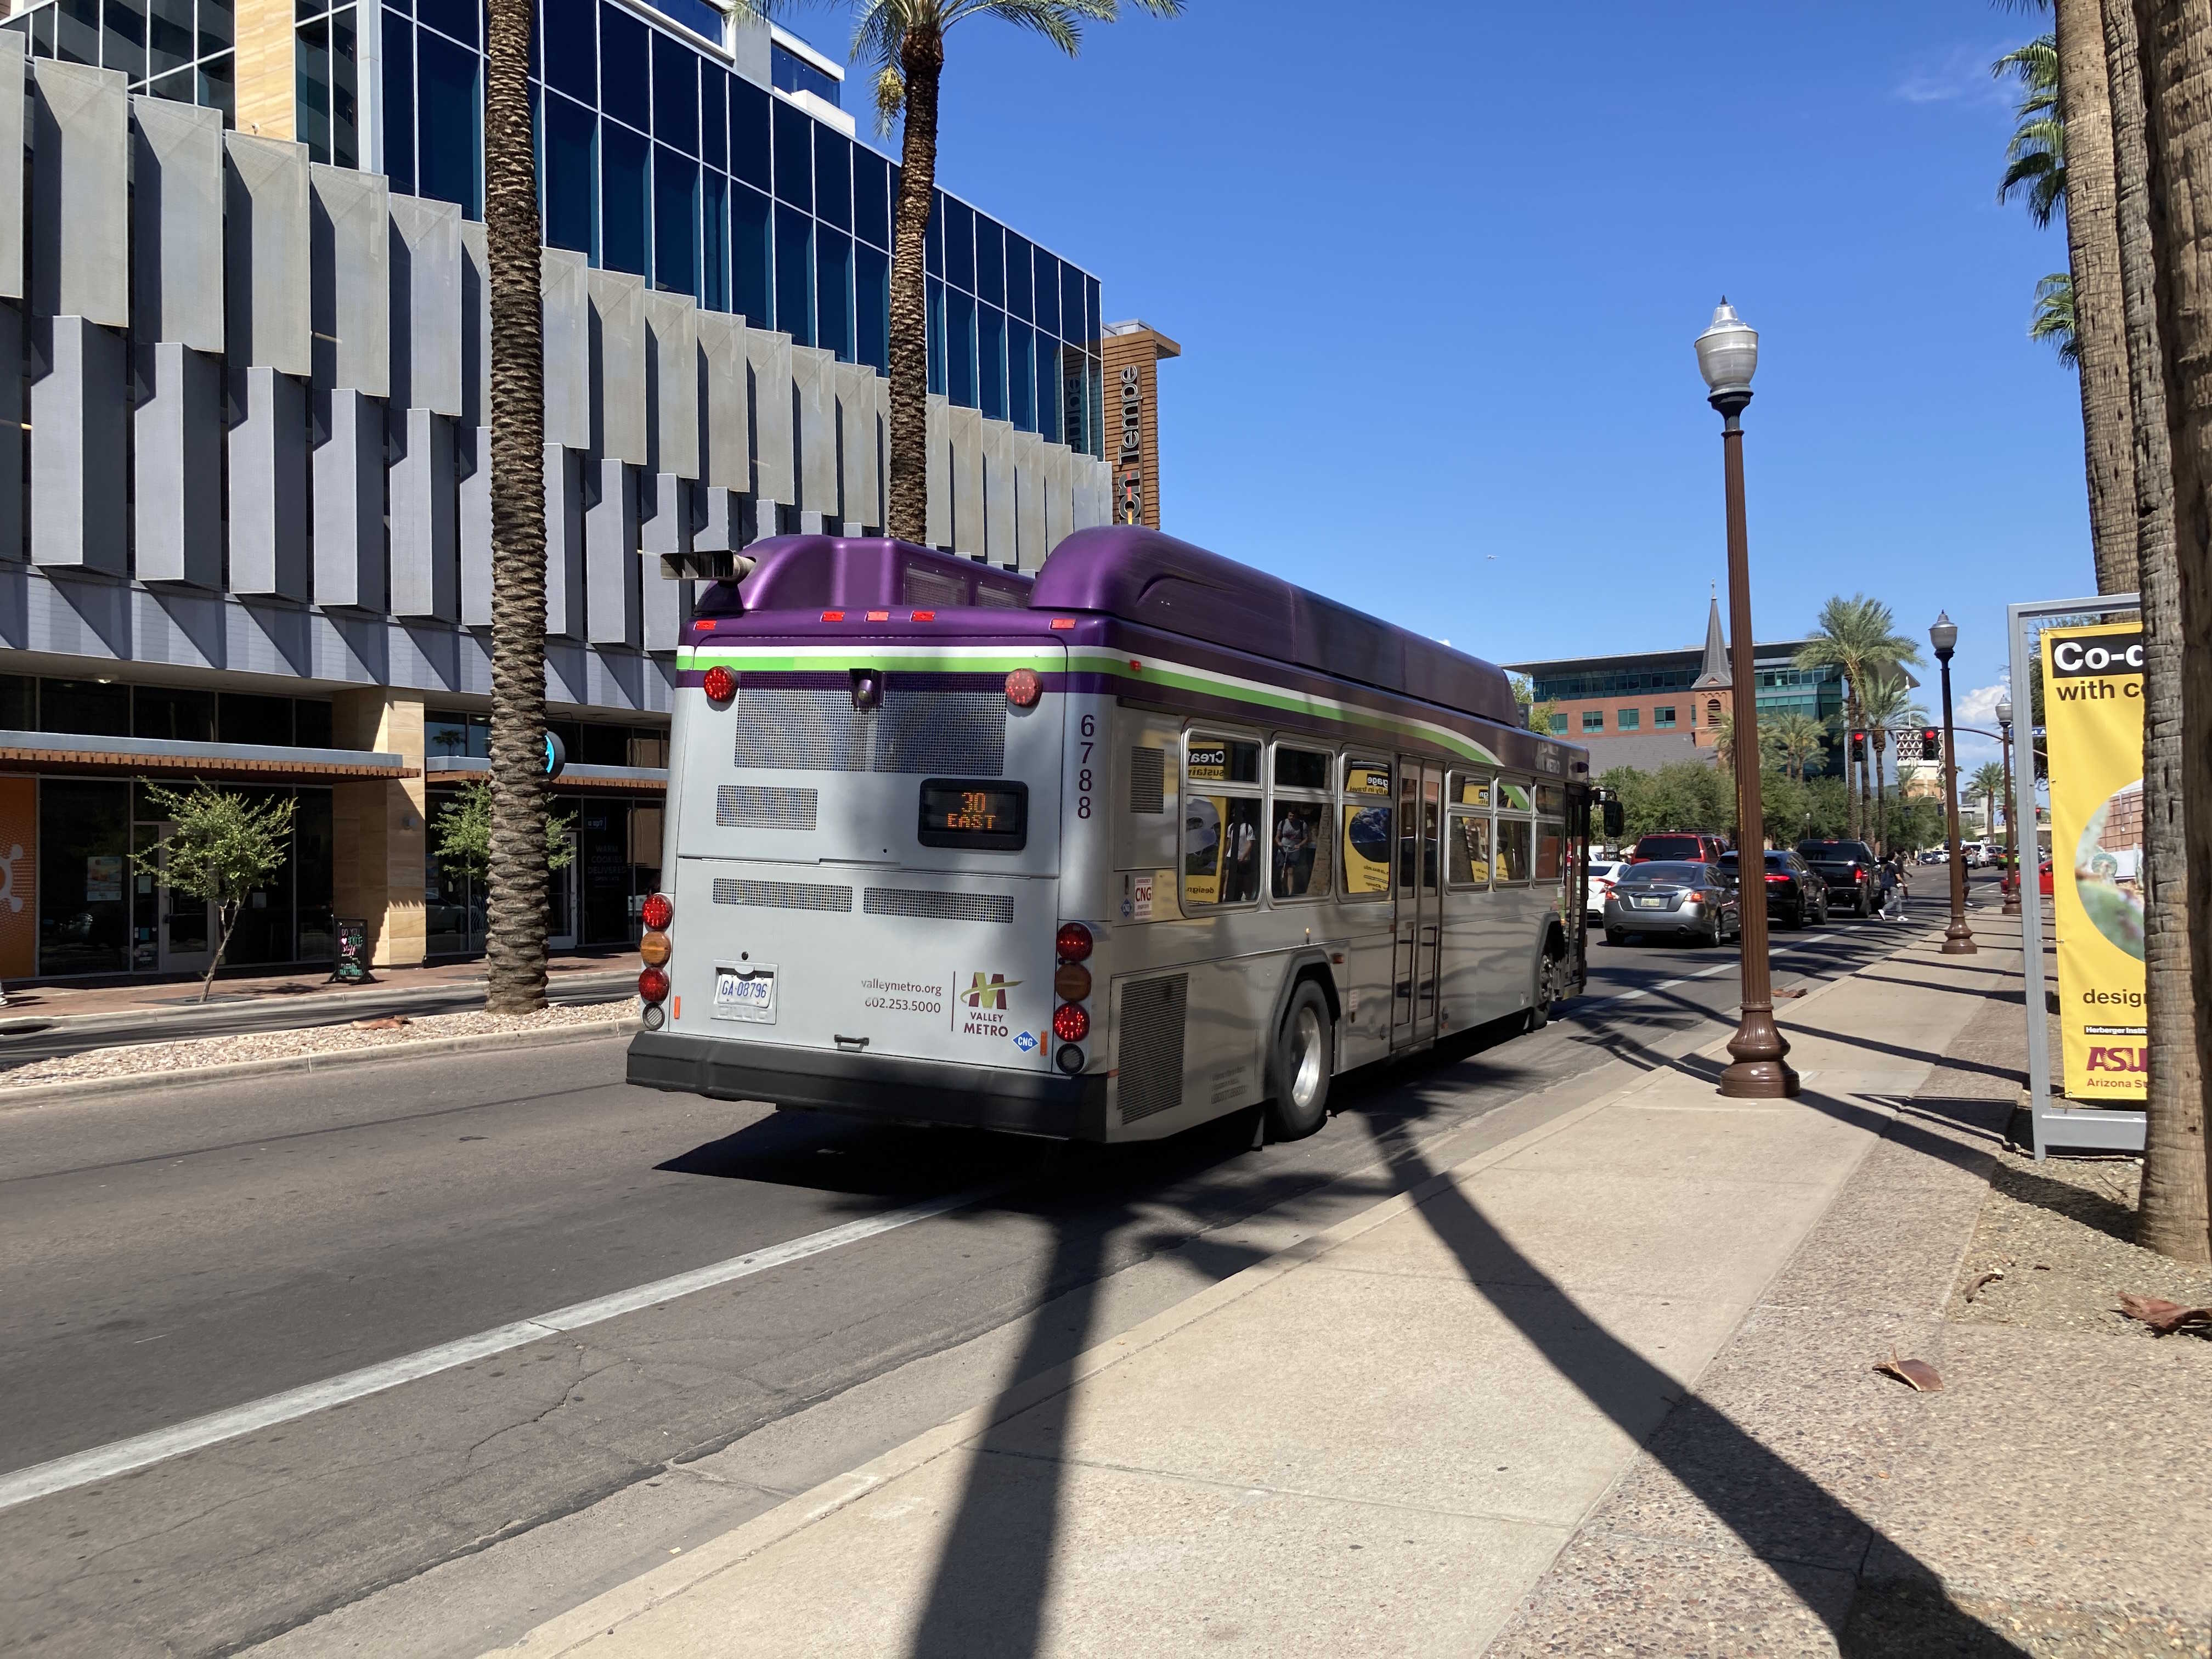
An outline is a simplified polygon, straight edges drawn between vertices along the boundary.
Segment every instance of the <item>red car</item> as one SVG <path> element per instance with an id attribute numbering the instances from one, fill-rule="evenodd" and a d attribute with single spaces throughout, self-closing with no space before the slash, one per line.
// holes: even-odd
<path id="1" fill-rule="evenodd" d="M 1715 835 L 1667 832 L 1646 835 L 1638 840 L 1626 860 L 1632 865 L 1656 861 L 1717 865 L 1727 849 L 1724 841 Z"/>
<path id="2" fill-rule="evenodd" d="M 2053 868 L 2051 860 L 2045 859 L 2040 862 L 2039 886 L 2040 894 L 2050 897 L 2054 892 Z"/>

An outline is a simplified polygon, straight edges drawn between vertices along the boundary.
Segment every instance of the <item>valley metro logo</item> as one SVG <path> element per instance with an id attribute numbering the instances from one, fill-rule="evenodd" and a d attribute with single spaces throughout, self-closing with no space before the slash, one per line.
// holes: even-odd
<path id="1" fill-rule="evenodd" d="M 1008 980 L 1003 974 L 991 974 L 978 971 L 972 973 L 970 988 L 959 994 L 970 1009 L 1004 1011 L 1007 1008 L 1006 994 L 1023 981 Z"/>

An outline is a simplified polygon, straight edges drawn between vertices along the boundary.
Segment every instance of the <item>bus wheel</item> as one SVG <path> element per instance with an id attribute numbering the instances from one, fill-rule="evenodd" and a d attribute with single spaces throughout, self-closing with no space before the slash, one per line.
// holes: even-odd
<path id="1" fill-rule="evenodd" d="M 1334 1029 L 1328 1003 L 1319 986 L 1307 980 L 1295 988 L 1269 1059 L 1267 1121 L 1271 1139 L 1291 1140 L 1310 1135 L 1321 1127 L 1326 1118 L 1328 1097 L 1334 1068 Z"/>
<path id="2" fill-rule="evenodd" d="M 1542 1030 L 1548 1023 L 1553 1005 L 1558 997 L 1561 970 L 1559 962 L 1547 951 L 1538 969 L 1536 1000 L 1526 1014 L 1525 1029 L 1528 1033 Z"/>

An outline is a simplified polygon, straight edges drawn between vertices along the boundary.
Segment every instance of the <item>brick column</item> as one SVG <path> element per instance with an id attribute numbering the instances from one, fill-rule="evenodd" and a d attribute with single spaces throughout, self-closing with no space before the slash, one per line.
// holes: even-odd
<path id="1" fill-rule="evenodd" d="M 339 747 L 399 754 L 417 775 L 409 779 L 337 783 L 333 788 L 333 904 L 337 917 L 367 919 L 372 965 L 384 967 L 418 964 L 426 957 L 425 880 L 427 850 L 424 709 L 421 701 L 375 690 L 340 693 L 333 698 L 333 739 Z"/>
<path id="2" fill-rule="evenodd" d="M 1110 520 L 1117 524 L 1139 523 L 1155 530 L 1161 528 L 1159 501 L 1159 455 L 1156 366 L 1159 361 L 1180 356 L 1180 345 L 1139 320 L 1106 325 L 1101 345 L 1104 378 L 1104 456 L 1113 477 Z"/>

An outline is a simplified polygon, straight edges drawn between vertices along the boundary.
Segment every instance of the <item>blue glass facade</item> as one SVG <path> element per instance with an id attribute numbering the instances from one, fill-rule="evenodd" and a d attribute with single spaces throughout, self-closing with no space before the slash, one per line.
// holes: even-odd
<path id="1" fill-rule="evenodd" d="M 734 70 L 721 14 L 701 0 L 659 0 L 651 12 L 612 0 L 540 0 L 534 82 L 544 240 L 754 322 L 888 374 L 890 234 L 897 164 Z M 382 167 L 397 191 L 453 201 L 471 219 L 483 215 L 483 7 L 480 0 L 297 0 L 297 136 L 319 161 Z M 1093 456 L 1103 454 L 1099 282 L 988 216 L 939 191 L 927 242 L 930 389 Z M 235 112 L 232 0 L 48 0 L 4 23 L 27 34 L 33 54 L 123 70 L 142 91 Z M 769 53 L 773 85 L 837 103 L 840 82 L 779 43 Z"/>

